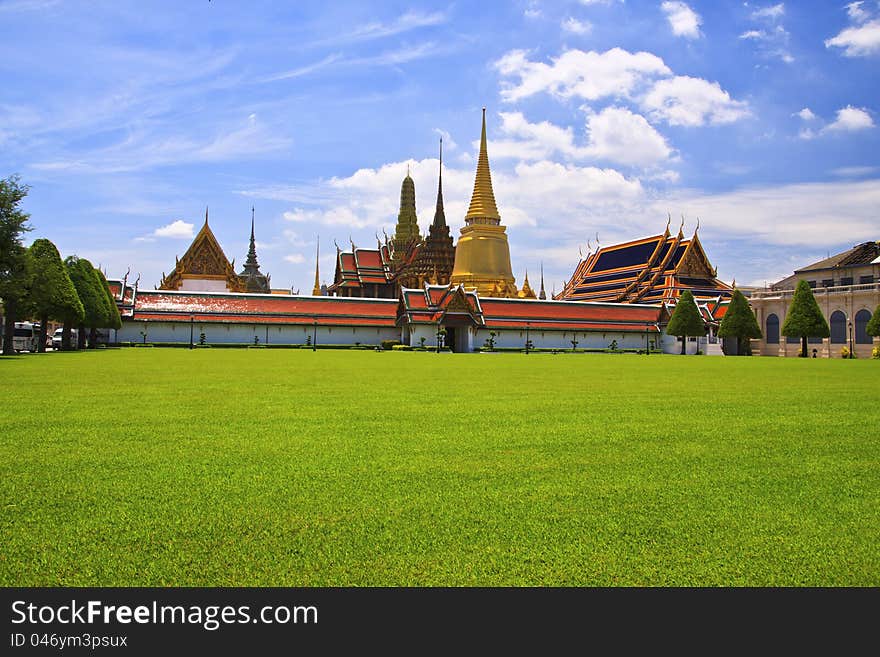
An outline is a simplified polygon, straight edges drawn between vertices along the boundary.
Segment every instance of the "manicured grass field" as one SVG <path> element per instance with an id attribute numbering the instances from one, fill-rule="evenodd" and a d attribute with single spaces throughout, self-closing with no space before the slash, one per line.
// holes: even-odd
<path id="1" fill-rule="evenodd" d="M 0 585 L 313 586 L 407 585 L 718 586 L 879 586 L 880 575 L 880 362 L 866 361 L 577 354 L 455 354 L 243 349 L 151 349 L 29 355 L 0 359 L 0 546 Z"/>

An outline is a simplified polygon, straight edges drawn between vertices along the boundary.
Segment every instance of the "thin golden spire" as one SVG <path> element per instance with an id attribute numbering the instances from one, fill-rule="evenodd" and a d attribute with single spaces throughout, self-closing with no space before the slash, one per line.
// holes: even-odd
<path id="1" fill-rule="evenodd" d="M 476 218 L 493 219 L 500 224 L 500 217 L 495 200 L 492 186 L 491 175 L 487 151 L 486 122 L 486 107 L 483 108 L 480 148 L 473 193 L 469 208 L 465 218 L 467 223 Z"/>
<path id="2" fill-rule="evenodd" d="M 315 296 L 320 296 L 321 294 L 320 284 L 319 277 L 319 235 L 317 238 L 316 253 L 316 257 L 315 278 L 313 290 L 312 294 Z"/>

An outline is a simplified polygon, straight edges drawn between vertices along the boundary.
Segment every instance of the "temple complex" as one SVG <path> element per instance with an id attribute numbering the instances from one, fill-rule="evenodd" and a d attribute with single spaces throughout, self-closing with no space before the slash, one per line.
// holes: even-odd
<path id="1" fill-rule="evenodd" d="M 518 293 L 512 271 L 506 229 L 501 223 L 493 191 L 487 149 L 485 108 L 483 108 L 482 124 L 479 154 L 472 198 L 456 248 L 454 265 L 451 280 L 452 284 L 462 284 L 468 289 L 476 290 L 481 296 L 504 297 L 516 297 Z"/>
<path id="2" fill-rule="evenodd" d="M 700 242 L 697 229 L 690 238 L 669 232 L 669 223 L 662 234 L 601 248 L 581 259 L 561 292 L 547 299 L 542 266 L 539 292 L 534 291 L 525 270 L 521 290 L 515 284 L 506 232 L 494 196 L 487 150 L 486 117 L 484 108 L 473 192 L 456 247 L 446 220 L 442 184 L 442 140 L 434 216 L 425 236 L 419 232 L 414 182 L 408 170 L 401 184 L 399 210 L 393 238 L 377 239 L 375 248 L 358 247 L 351 239 L 348 251 L 337 247 L 332 285 L 321 286 L 317 246 L 313 294 L 272 295 L 268 276 L 261 274 L 256 251 L 253 207 L 249 249 L 243 270 L 237 275 L 211 231 L 207 219 L 192 244 L 158 290 L 144 291 L 124 280 L 110 282 L 124 321 L 116 341 L 191 343 L 197 334 L 209 343 L 368 346 L 395 339 L 411 346 L 445 347 L 460 353 L 487 349 L 618 349 L 680 352 L 680 343 L 662 332 L 683 290 L 690 290 L 709 329 L 709 338 L 689 339 L 688 352 L 713 353 L 714 332 L 726 310 L 733 288 L 720 281 Z"/>

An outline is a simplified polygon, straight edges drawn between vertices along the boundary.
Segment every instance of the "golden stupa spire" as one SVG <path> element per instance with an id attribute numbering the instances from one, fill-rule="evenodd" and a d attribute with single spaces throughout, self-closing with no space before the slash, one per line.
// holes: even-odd
<path id="1" fill-rule="evenodd" d="M 317 238 L 316 253 L 316 259 L 315 278 L 313 290 L 312 294 L 315 296 L 321 296 L 321 291 L 319 277 L 319 237 Z"/>
<path id="2" fill-rule="evenodd" d="M 500 223 L 500 217 L 496 204 L 493 191 L 487 149 L 486 124 L 486 107 L 482 111 L 482 128 L 479 154 L 473 193 L 469 208 L 465 218 L 466 223 L 471 223 L 473 219 L 490 219 L 496 224 Z"/>

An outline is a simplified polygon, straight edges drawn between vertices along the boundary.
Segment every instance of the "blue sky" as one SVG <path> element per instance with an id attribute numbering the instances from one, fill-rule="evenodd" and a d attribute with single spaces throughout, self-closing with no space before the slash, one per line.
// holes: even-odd
<path id="1" fill-rule="evenodd" d="M 317 236 L 321 236 L 321 279 L 332 280 L 333 244 L 375 246 L 377 233 L 394 231 L 402 179 L 411 167 L 423 232 L 432 219 L 436 192 L 438 139 L 444 137 L 444 192 L 447 219 L 457 239 L 472 189 L 482 106 L 487 107 L 489 153 L 499 210 L 508 230 L 517 284 L 528 268 L 533 285 L 543 262 L 547 291 L 558 290 L 590 248 L 661 232 L 671 215 L 673 231 L 684 220 L 687 234 L 700 222 L 700 236 L 723 281 L 763 285 L 788 275 L 795 268 L 880 235 L 880 2 L 684 2 L 620 0 L 485 2 L 169 2 L 0 0 L 0 178 L 17 172 L 32 188 L 25 205 L 34 228 L 27 238 L 50 237 L 62 252 L 88 258 L 113 277 L 141 274 L 141 285 L 152 288 L 186 249 L 210 207 L 210 225 L 238 269 L 247 254 L 251 207 L 255 208 L 259 261 L 275 287 L 311 291 Z"/>

